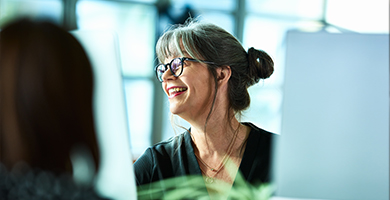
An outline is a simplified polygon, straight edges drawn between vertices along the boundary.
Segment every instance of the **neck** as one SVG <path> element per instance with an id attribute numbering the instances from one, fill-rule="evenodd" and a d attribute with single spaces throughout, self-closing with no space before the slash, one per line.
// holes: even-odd
<path id="1" fill-rule="evenodd" d="M 236 143 L 242 143 L 241 141 L 245 140 L 246 134 L 246 130 L 245 126 L 241 125 L 235 117 L 230 118 L 224 117 L 218 117 L 214 116 L 210 118 L 205 128 L 205 123 L 191 123 L 191 133 L 194 143 L 199 154 L 204 154 L 202 153 L 210 154 L 214 154 L 221 155 L 225 154 L 228 147 L 231 142 L 236 134 Z M 232 147 L 236 149 L 236 145 Z"/>

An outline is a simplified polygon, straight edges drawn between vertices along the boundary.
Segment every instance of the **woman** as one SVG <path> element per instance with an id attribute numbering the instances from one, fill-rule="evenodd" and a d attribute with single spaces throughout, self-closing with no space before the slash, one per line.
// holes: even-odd
<path id="1" fill-rule="evenodd" d="M 168 31 L 159 38 L 156 47 L 158 59 L 162 63 L 156 67 L 156 75 L 169 99 L 171 113 L 179 116 L 188 122 L 192 126 L 189 130 L 182 134 L 148 148 L 145 152 L 135 163 L 136 183 L 141 185 L 174 177 L 194 175 L 203 175 L 205 185 L 210 195 L 218 192 L 214 191 L 212 185 L 226 183 L 230 188 L 240 174 L 250 184 L 259 184 L 269 182 L 270 147 L 272 134 L 249 123 L 240 123 L 238 119 L 242 111 L 249 107 L 250 101 L 248 87 L 256 83 L 261 79 L 267 79 L 273 72 L 273 61 L 267 53 L 251 48 L 246 52 L 236 38 L 223 29 L 213 24 L 191 21 L 184 25 L 180 25 Z"/>
<path id="2" fill-rule="evenodd" d="M 93 190 L 93 180 L 95 172 L 99 166 L 99 152 L 95 132 L 92 106 L 93 84 L 93 75 L 91 66 L 87 56 L 79 42 L 69 33 L 50 22 L 21 19 L 5 25 L 0 32 L 0 191 L 0 199 L 100 199 Z"/>

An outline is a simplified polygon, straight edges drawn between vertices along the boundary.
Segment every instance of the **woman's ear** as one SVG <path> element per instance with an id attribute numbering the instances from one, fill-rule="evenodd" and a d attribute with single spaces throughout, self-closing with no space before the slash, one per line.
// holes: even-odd
<path id="1" fill-rule="evenodd" d="M 229 78 L 230 80 L 231 74 L 231 70 L 230 66 L 222 66 L 224 67 L 217 68 L 217 76 L 218 82 L 220 86 L 228 83 Z"/>

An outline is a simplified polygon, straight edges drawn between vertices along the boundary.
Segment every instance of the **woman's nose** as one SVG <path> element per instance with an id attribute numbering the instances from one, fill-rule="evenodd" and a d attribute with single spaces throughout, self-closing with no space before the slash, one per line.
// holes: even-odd
<path id="1" fill-rule="evenodd" d="M 178 78 L 176 77 L 175 77 L 171 71 L 171 69 L 170 71 L 169 69 L 165 71 L 162 75 L 162 79 L 165 83 L 166 80 L 172 80 Z"/>

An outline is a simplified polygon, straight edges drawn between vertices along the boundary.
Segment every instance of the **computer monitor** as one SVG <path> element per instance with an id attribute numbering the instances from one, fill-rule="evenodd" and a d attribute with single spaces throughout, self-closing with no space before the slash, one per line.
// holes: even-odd
<path id="1" fill-rule="evenodd" d="M 296 199 L 362 200 L 389 200 L 389 35 L 346 33 L 341 34 L 321 32 L 311 33 L 292 31 L 287 34 L 286 43 L 285 78 L 283 91 L 282 122 L 281 133 L 275 145 L 273 173 L 276 186 L 275 196 Z"/>
<path id="2" fill-rule="evenodd" d="M 94 102 L 94 114 L 99 146 L 101 150 L 101 162 L 100 169 L 97 176 L 97 190 L 104 196 L 120 200 L 136 199 L 137 197 L 132 157 L 130 147 L 129 130 L 126 112 L 124 89 L 122 78 L 119 43 L 117 35 L 110 31 L 78 31 L 70 31 L 81 43 L 89 56 L 93 69 L 95 81 Z"/>

